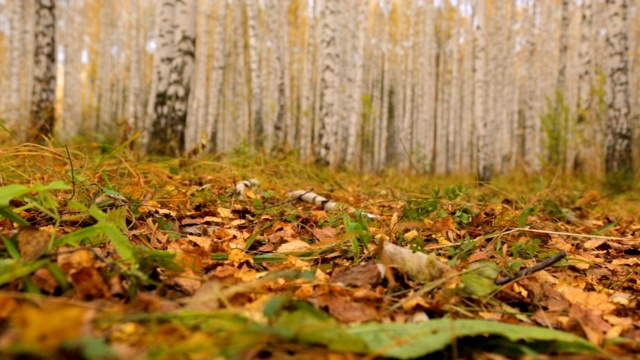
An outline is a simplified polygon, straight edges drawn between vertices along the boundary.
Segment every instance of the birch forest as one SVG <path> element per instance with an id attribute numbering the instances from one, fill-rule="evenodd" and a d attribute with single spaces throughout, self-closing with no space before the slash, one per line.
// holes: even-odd
<path id="1" fill-rule="evenodd" d="M 129 140 L 141 154 L 173 156 L 240 151 L 295 155 L 302 161 L 369 173 L 388 168 L 427 174 L 472 174 L 482 181 L 517 170 L 536 175 L 547 168 L 561 174 L 634 176 L 640 157 L 638 142 L 640 119 L 640 9 L 634 0 L 216 0 L 1 0 L 0 5 L 0 142 L 42 141 L 49 138 L 62 144 L 83 140 L 120 144 Z"/>

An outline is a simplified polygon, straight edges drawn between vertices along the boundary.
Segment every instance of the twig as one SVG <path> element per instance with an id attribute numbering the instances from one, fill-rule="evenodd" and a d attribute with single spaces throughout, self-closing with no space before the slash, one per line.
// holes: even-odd
<path id="1" fill-rule="evenodd" d="M 126 278 L 131 276 L 119 268 L 111 261 L 106 258 L 99 253 L 92 247 L 78 247 L 80 248 L 75 248 L 64 250 L 57 251 L 53 252 L 47 252 L 41 255 L 40 258 L 49 257 L 54 257 L 59 255 L 72 253 L 84 250 L 86 250 L 92 253 L 94 257 L 106 264 L 110 268 L 114 271 Z"/>
<path id="2" fill-rule="evenodd" d="M 520 228 L 516 228 L 509 231 L 519 231 L 539 233 L 552 234 L 569 236 L 580 237 L 592 238 L 596 239 L 615 240 L 631 240 L 633 239 L 626 238 L 606 236 L 574 233 L 562 232 L 544 230 L 530 229 Z"/>
<path id="3" fill-rule="evenodd" d="M 67 199 L 65 205 L 69 203 L 74 197 L 76 193 L 76 190 L 75 175 L 73 162 L 68 148 L 68 145 L 65 145 L 65 147 L 68 159 L 70 164 L 71 172 L 72 192 L 71 196 Z"/>
<path id="4" fill-rule="evenodd" d="M 547 267 L 551 266 L 562 259 L 566 257 L 567 254 L 564 250 L 541 262 L 530 267 L 517 272 L 516 274 L 500 279 L 496 279 L 494 283 L 497 285 L 503 285 L 546 268 Z"/>
<path id="5" fill-rule="evenodd" d="M 405 153 L 411 166 L 418 175 L 420 172 L 417 167 L 413 162 L 411 156 L 407 150 L 403 141 L 401 137 L 399 139 L 402 146 L 403 150 Z"/>

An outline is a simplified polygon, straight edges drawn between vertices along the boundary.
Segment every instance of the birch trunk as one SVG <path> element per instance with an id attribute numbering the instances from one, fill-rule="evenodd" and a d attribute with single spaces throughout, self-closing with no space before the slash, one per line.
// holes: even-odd
<path id="1" fill-rule="evenodd" d="M 299 159 L 307 159 L 312 153 L 313 125 L 314 105 L 313 96 L 315 87 L 313 78 L 315 59 L 315 47 L 317 27 L 317 18 L 315 15 L 315 7 L 317 2 L 310 3 L 305 1 L 306 7 L 301 7 L 301 9 L 306 9 L 306 23 L 307 25 L 304 38 L 303 53 L 303 61 L 301 73 L 300 90 L 300 114 L 298 122 L 297 146 L 299 153 Z"/>
<path id="2" fill-rule="evenodd" d="M 35 29 L 35 24 L 37 16 L 33 16 L 36 11 L 36 0 L 24 0 L 25 12 L 25 26 L 24 30 L 25 48 L 24 58 L 25 66 L 25 81 L 23 94 L 25 99 L 24 106 L 27 110 L 30 114 L 33 102 L 34 72 L 35 66 L 34 57 L 36 40 Z M 25 130 L 28 130 L 28 126 L 24 126 Z"/>
<path id="3" fill-rule="evenodd" d="M 127 138 L 133 135 L 133 132 L 139 130 L 142 126 L 141 122 L 143 115 L 142 103 L 143 93 L 142 85 L 143 67 L 141 54 L 143 54 L 142 41 L 142 34 L 140 20 L 140 5 L 138 1 L 134 0 L 129 4 L 131 5 L 130 22 L 130 53 L 129 76 L 128 86 L 129 90 L 128 94 L 126 115 L 127 123 L 125 135 Z"/>
<path id="4" fill-rule="evenodd" d="M 461 135 L 463 130 L 462 125 L 461 109 L 462 105 L 461 99 L 462 83 L 460 73 L 460 39 L 462 21 L 458 12 L 457 14 L 450 41 L 452 69 L 449 94 L 448 117 L 449 121 L 448 128 L 447 153 L 449 154 L 446 165 L 446 171 L 449 175 L 454 172 L 460 172 L 461 156 Z"/>
<path id="5" fill-rule="evenodd" d="M 488 181 L 491 177 L 492 173 L 490 162 L 491 156 L 488 139 L 488 121 L 486 111 L 486 68 L 487 70 L 486 61 L 486 0 L 479 0 L 476 12 L 476 23 L 475 32 L 476 40 L 474 58 L 475 70 L 474 78 L 475 80 L 474 87 L 475 91 L 474 112 L 476 127 L 477 176 L 479 181 L 484 182 Z"/>
<path id="6" fill-rule="evenodd" d="M 222 105 L 220 100 L 222 87 L 224 78 L 225 60 L 225 41 L 226 25 L 227 5 L 227 1 L 218 1 L 218 11 L 216 21 L 216 29 L 215 38 L 213 46 L 213 60 L 212 70 L 210 78 L 207 111 L 207 123 L 205 128 L 206 138 L 210 143 L 209 150 L 214 151 L 218 150 L 221 142 L 220 135 L 220 109 Z"/>
<path id="7" fill-rule="evenodd" d="M 95 115 L 94 130 L 97 134 L 113 139 L 116 134 L 115 120 L 112 116 L 111 112 L 112 104 L 112 95 L 111 91 L 113 70 L 115 66 L 112 54 L 112 49 L 114 45 L 114 35 L 115 29 L 113 9 L 114 3 L 107 1 L 103 1 L 100 7 L 100 37 L 97 74 L 97 89 L 95 103 L 97 107 L 97 111 Z"/>
<path id="8" fill-rule="evenodd" d="M 62 110 L 61 123 L 59 134 L 62 141 L 68 141 L 79 133 L 82 119 L 82 98 L 81 77 L 82 61 L 81 63 L 84 21 L 82 9 L 84 5 L 84 0 L 69 0 L 67 4 L 66 22 L 67 28 L 65 37 L 64 89 L 63 106 Z"/>
<path id="9" fill-rule="evenodd" d="M 206 131 L 206 109 L 206 87 L 208 67 L 208 35 L 209 31 L 208 20 L 210 12 L 210 4 L 209 0 L 196 0 L 197 12 L 197 41 L 195 49 L 195 64 L 194 71 L 195 79 L 192 84 L 193 94 L 189 100 L 189 108 L 187 116 L 185 132 L 185 151 L 190 152 L 203 148 L 209 140 L 210 133 Z"/>
<path id="10" fill-rule="evenodd" d="M 473 102 L 474 96 L 473 92 L 474 84 L 473 79 L 474 75 L 473 70 L 474 61 L 473 54 L 473 25 L 470 18 L 466 23 L 464 28 L 465 34 L 463 61 L 462 70 L 463 74 L 462 79 L 464 84 L 462 94 L 462 120 L 461 137 L 462 151 L 461 168 L 464 173 L 474 172 L 472 164 L 474 124 Z"/>
<path id="11" fill-rule="evenodd" d="M 20 120 L 24 114 L 21 110 L 22 79 L 22 73 L 24 52 L 25 48 L 24 43 L 24 20 L 25 10 L 23 1 L 14 1 L 8 2 L 9 21 L 8 48 L 9 52 L 8 67 L 9 76 L 6 108 L 7 110 L 7 128 L 14 131 L 17 134 L 23 134 L 20 128 L 24 127 Z"/>
<path id="12" fill-rule="evenodd" d="M 628 0 L 607 0 L 608 19 L 607 26 L 606 53 L 608 60 L 606 64 L 607 76 L 607 100 L 608 108 L 606 120 L 606 170 L 608 182 L 617 183 L 621 181 L 630 182 L 635 177 L 631 147 L 632 133 L 630 125 L 629 71 L 628 52 L 628 30 L 627 26 L 628 6 Z"/>
<path id="13" fill-rule="evenodd" d="M 335 166 L 337 151 L 336 147 L 338 122 L 337 115 L 337 96 L 336 96 L 338 80 L 336 75 L 337 67 L 339 60 L 339 54 L 337 50 L 336 35 L 337 30 L 335 24 L 338 13 L 338 8 L 341 0 L 326 0 L 323 4 L 321 17 L 320 44 L 321 59 L 320 66 L 321 75 L 320 86 L 320 102 L 319 133 L 316 151 L 316 160 L 320 163 Z"/>
<path id="14" fill-rule="evenodd" d="M 526 19 L 527 27 L 531 29 L 527 43 L 527 58 L 528 66 L 535 70 L 527 72 L 527 83 L 528 89 L 525 106 L 524 133 L 524 151 L 525 170 L 528 174 L 539 173 L 541 169 L 540 148 L 540 119 L 538 115 L 541 108 L 539 97 L 543 95 L 539 92 L 540 86 L 540 80 L 538 76 L 540 67 L 540 36 L 539 38 L 540 27 L 536 25 L 536 19 L 538 7 L 536 1 Z"/>
<path id="15" fill-rule="evenodd" d="M 391 87 L 390 65 L 391 51 L 390 41 L 389 37 L 390 23 L 389 17 L 391 9 L 391 3 L 385 2 L 385 6 L 381 6 L 383 14 L 384 28 L 382 42 L 382 73 L 381 96 L 381 101 L 379 121 L 378 125 L 375 130 L 378 134 L 377 138 L 378 140 L 374 157 L 375 161 L 374 166 L 374 171 L 379 171 L 386 165 L 389 148 L 388 146 L 389 128 L 389 107 Z"/>
<path id="16" fill-rule="evenodd" d="M 252 142 L 255 147 L 259 149 L 263 147 L 264 139 L 264 125 L 262 105 L 262 81 L 260 71 L 259 56 L 258 23 L 258 15 L 257 2 L 253 0 L 245 0 L 247 15 L 248 46 L 249 64 L 251 79 L 251 104 Z"/>
<path id="17" fill-rule="evenodd" d="M 34 42 L 35 48 L 33 61 L 34 62 L 31 115 L 31 126 L 28 132 L 28 139 L 33 142 L 40 136 L 51 136 L 54 129 L 55 120 L 56 63 L 55 24 L 55 0 L 37 0 L 34 5 L 36 18 L 34 32 L 35 38 Z"/>
<path id="18" fill-rule="evenodd" d="M 347 106 L 349 106 L 348 123 L 347 133 L 345 163 L 352 164 L 355 159 L 357 145 L 358 129 L 360 129 L 362 120 L 362 99 L 363 85 L 364 55 L 366 32 L 366 27 L 368 16 L 367 0 L 360 0 L 356 3 L 352 1 L 351 5 L 355 13 L 355 24 L 350 25 L 350 36 L 354 43 L 354 51 L 350 60 L 352 61 L 348 76 L 352 77 L 350 81 L 352 85 L 348 94 Z"/>
<path id="19" fill-rule="evenodd" d="M 158 60 L 168 62 L 161 67 L 169 67 L 160 71 L 166 73 L 167 79 L 160 79 L 155 93 L 154 108 L 155 117 L 152 126 L 152 130 L 148 148 L 149 152 L 164 155 L 178 155 L 184 151 L 185 129 L 192 78 L 194 73 L 196 5 L 195 0 L 164 0 L 161 7 L 170 7 L 169 11 L 174 11 L 175 22 L 170 32 L 164 33 L 171 36 L 162 43 L 170 48 L 165 57 Z"/>
<path id="20" fill-rule="evenodd" d="M 586 141 L 586 128 L 593 120 L 591 99 L 593 71 L 592 58 L 592 33 L 593 29 L 592 12 L 592 0 L 584 0 L 581 7 L 581 32 L 579 52 L 579 65 L 577 119 L 576 126 L 576 153 L 573 159 L 574 169 L 577 173 L 582 173 L 584 169 L 585 157 L 594 152 L 590 149 L 593 145 L 592 141 Z"/>
<path id="21" fill-rule="evenodd" d="M 419 136 L 414 136 L 412 149 L 416 157 L 419 169 L 431 172 L 432 170 L 434 155 L 432 150 L 435 131 L 434 122 L 435 116 L 436 84 L 435 71 L 436 59 L 435 46 L 436 42 L 435 35 L 435 11 L 433 2 L 429 1 L 425 1 L 424 6 L 424 20 L 422 24 L 423 28 L 423 38 L 421 42 L 422 52 L 420 56 L 420 66 L 422 74 L 421 78 L 424 82 L 420 88 L 424 88 L 423 97 L 420 97 L 420 108 L 418 112 L 419 117 L 415 125 L 414 134 L 419 134 Z"/>

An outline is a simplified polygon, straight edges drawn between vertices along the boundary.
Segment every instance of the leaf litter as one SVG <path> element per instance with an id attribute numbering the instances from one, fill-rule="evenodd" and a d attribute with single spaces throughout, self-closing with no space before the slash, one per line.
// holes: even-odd
<path id="1" fill-rule="evenodd" d="M 49 358 L 232 358 L 416 358 L 427 355 L 462 358 L 516 357 L 535 354 L 549 358 L 579 354 L 590 357 L 631 356 L 640 352 L 639 280 L 640 222 L 632 209 L 633 193 L 615 198 L 577 181 L 546 188 L 509 189 L 514 179 L 497 180 L 491 187 L 478 187 L 466 180 L 426 179 L 399 174 L 355 175 L 296 165 L 289 159 L 254 159 L 246 155 L 221 161 L 193 160 L 140 161 L 123 151 L 87 160 L 90 155 L 79 148 L 67 159 L 61 149 L 24 145 L 1 153 L 25 155 L 5 162 L 6 169 L 0 194 L 0 354 L 8 357 L 29 356 Z M 42 175 L 47 167 L 66 169 L 53 175 Z M 83 162 L 83 167 L 71 173 L 69 162 Z"/>

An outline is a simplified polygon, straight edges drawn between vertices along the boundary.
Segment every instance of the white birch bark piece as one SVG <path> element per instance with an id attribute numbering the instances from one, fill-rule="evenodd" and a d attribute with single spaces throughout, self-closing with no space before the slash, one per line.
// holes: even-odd
<path id="1" fill-rule="evenodd" d="M 304 190 L 298 190 L 287 193 L 287 197 L 300 200 L 321 207 L 326 211 L 341 210 L 346 211 L 351 213 L 356 211 L 355 209 L 335 202 L 327 199 L 313 192 Z M 372 219 L 377 218 L 376 215 L 363 212 L 363 216 L 364 215 Z"/>

